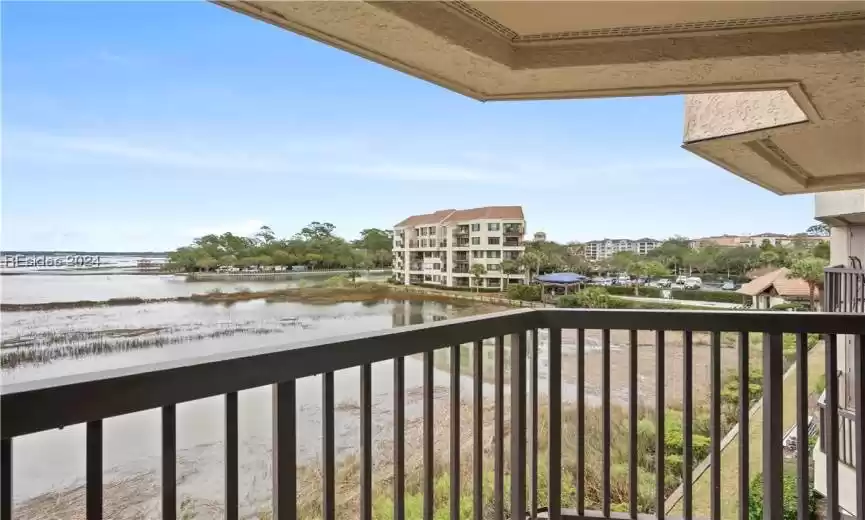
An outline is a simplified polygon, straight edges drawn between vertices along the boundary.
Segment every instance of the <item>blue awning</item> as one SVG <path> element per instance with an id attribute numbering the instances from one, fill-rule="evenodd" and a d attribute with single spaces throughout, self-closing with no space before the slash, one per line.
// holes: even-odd
<path id="1" fill-rule="evenodd" d="M 581 283 L 589 279 L 588 277 L 575 273 L 551 273 L 553 274 L 548 274 L 536 276 L 535 280 L 542 283 L 557 284 L 572 284 Z"/>

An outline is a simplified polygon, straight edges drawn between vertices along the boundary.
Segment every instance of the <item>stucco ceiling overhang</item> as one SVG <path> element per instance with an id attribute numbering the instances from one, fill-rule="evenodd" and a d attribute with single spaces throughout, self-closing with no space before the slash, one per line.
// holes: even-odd
<path id="1" fill-rule="evenodd" d="M 744 178 L 781 195 L 865 187 L 865 1 L 700 1 L 533 1 L 415 2 L 215 0 L 217 4 L 323 42 L 482 101 L 686 94 L 684 148 Z"/>

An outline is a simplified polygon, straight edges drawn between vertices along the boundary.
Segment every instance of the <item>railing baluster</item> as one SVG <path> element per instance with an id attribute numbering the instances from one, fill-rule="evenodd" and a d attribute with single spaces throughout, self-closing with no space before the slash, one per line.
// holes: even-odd
<path id="1" fill-rule="evenodd" d="M 664 419 L 665 403 L 664 387 L 665 383 L 665 332 L 661 330 L 656 330 L 656 420 L 656 507 L 656 517 L 661 520 L 665 517 L 665 423 Z"/>
<path id="2" fill-rule="evenodd" d="M 783 439 L 782 416 L 783 343 L 781 333 L 764 333 L 763 358 L 763 464 L 762 472 L 763 488 L 764 520 L 776 520 L 782 517 L 783 479 L 783 460 L 782 443 Z"/>
<path id="3" fill-rule="evenodd" d="M 161 430 L 162 442 L 161 475 L 162 515 L 163 520 L 174 520 L 177 516 L 176 477 L 176 410 L 175 405 L 167 405 L 162 408 Z"/>
<path id="4" fill-rule="evenodd" d="M 720 520 L 721 516 L 721 463 L 720 456 L 721 452 L 720 445 L 722 440 L 721 435 L 721 394 L 722 390 L 721 381 L 721 331 L 712 331 L 711 336 L 711 360 L 710 365 L 711 375 L 710 420 L 711 438 L 711 449 L 710 481 L 711 489 L 710 508 L 713 520 Z"/>
<path id="5" fill-rule="evenodd" d="M 580 516 L 585 513 L 585 329 L 577 329 L 577 392 L 576 405 L 577 423 L 576 427 L 577 443 L 577 451 L 576 464 L 577 468 L 576 483 L 576 495 L 577 511 Z"/>
<path id="6" fill-rule="evenodd" d="M 460 508 L 460 393 L 461 344 L 451 346 L 450 379 L 451 386 L 450 391 L 450 474 L 450 495 L 449 499 L 451 520 L 459 520 Z"/>
<path id="7" fill-rule="evenodd" d="M 405 357 L 397 357 L 394 361 L 394 443 L 393 450 L 394 462 L 393 503 L 394 507 L 393 514 L 394 520 L 405 520 L 405 401 L 404 397 L 405 385 Z M 323 520 L 334 520 L 327 517 Z"/>
<path id="8" fill-rule="evenodd" d="M 483 341 L 475 341 L 473 351 L 473 372 L 474 376 L 473 385 L 473 454 L 472 458 L 473 466 L 473 516 L 475 520 L 483 520 L 483 456 L 484 452 L 483 443 Z"/>
<path id="9" fill-rule="evenodd" d="M 856 470 L 856 484 L 857 494 L 856 498 L 857 512 L 860 517 L 865 516 L 865 333 L 853 337 L 854 354 L 853 359 L 853 396 L 857 414 L 854 420 L 854 466 Z"/>
<path id="10" fill-rule="evenodd" d="M 522 518 L 526 511 L 526 502 L 525 498 L 526 488 L 526 359 L 526 332 L 511 334 L 510 339 L 510 390 L 511 402 L 510 413 L 511 427 L 510 431 L 511 441 L 511 483 L 510 487 L 511 495 L 511 518 Z"/>
<path id="11" fill-rule="evenodd" d="M 549 336 L 548 347 L 548 375 L 549 429 L 548 494 L 548 520 L 559 520 L 561 516 L 561 434 L 562 430 L 561 417 L 562 406 L 561 391 L 561 329 L 551 327 L 548 332 Z"/>
<path id="12" fill-rule="evenodd" d="M 495 340 L 494 378 L 495 388 L 494 404 L 495 408 L 495 426 L 494 484 L 495 520 L 504 520 L 504 505 L 505 501 L 504 492 L 504 364 L 504 336 L 497 336 Z"/>
<path id="13" fill-rule="evenodd" d="M 749 424 L 750 412 L 749 332 L 739 332 L 738 368 L 739 388 L 739 415 L 738 419 L 739 425 L 739 449 L 738 453 L 739 463 L 739 480 L 738 484 L 739 500 L 739 520 L 749 520 L 750 474 L 749 465 L 750 449 L 750 428 Z"/>
<path id="14" fill-rule="evenodd" d="M 238 395 L 235 391 L 225 395 L 225 439 L 224 443 L 225 459 L 225 520 L 238 520 L 238 495 L 239 491 L 238 482 Z"/>
<path id="15" fill-rule="evenodd" d="M 336 508 L 335 501 L 336 497 L 335 488 L 335 404 L 334 372 L 328 372 L 322 375 L 322 483 L 322 520 L 335 520 Z M 395 390 L 395 396 L 401 396 L 402 392 Z M 395 504 L 399 497 L 395 492 L 394 498 Z M 395 406 L 395 417 L 399 413 Z M 395 441 L 395 448 L 399 445 Z"/>
<path id="16" fill-rule="evenodd" d="M 810 516 L 809 498 L 810 494 L 809 449 L 809 421 L 810 417 L 808 407 L 809 388 L 808 379 L 808 345 L 806 333 L 798 333 L 796 337 L 796 414 L 797 434 L 796 438 L 797 450 L 797 490 L 798 520 L 809 520 Z M 744 386 L 744 382 L 739 384 Z"/>
<path id="17" fill-rule="evenodd" d="M 433 351 L 428 351 L 423 354 L 423 458 L 423 487 L 424 491 L 423 504 L 423 520 L 433 520 L 434 510 L 434 439 L 433 394 L 434 388 Z"/>
<path id="18" fill-rule="evenodd" d="M 824 437 L 826 458 L 826 499 L 828 520 L 836 520 L 840 518 L 839 510 L 838 479 L 839 441 L 839 418 L 838 405 L 839 389 L 837 365 L 838 335 L 828 334 L 825 349 L 826 401 L 825 427 L 827 431 Z"/>
<path id="19" fill-rule="evenodd" d="M 637 431 L 638 417 L 638 330 L 629 330 L 629 337 L 629 436 L 629 511 L 631 519 L 636 519 L 638 512 L 638 439 Z"/>
<path id="20" fill-rule="evenodd" d="M 272 406 L 273 436 L 272 440 L 273 516 L 274 520 L 293 520 L 297 517 L 296 495 L 297 488 L 296 479 L 296 382 L 292 380 L 273 384 Z"/>
<path id="21" fill-rule="evenodd" d="M 610 371 L 611 367 L 610 356 L 610 330 L 605 328 L 602 332 L 602 390 L 601 394 L 602 414 L 602 511 L 603 517 L 609 517 L 611 512 L 611 413 L 611 407 L 610 402 L 611 394 Z"/>
<path id="22" fill-rule="evenodd" d="M 0 520 L 12 520 L 13 501 L 12 494 L 12 466 L 13 462 L 12 455 L 12 438 L 5 438 L 0 441 Z"/>
<path id="23" fill-rule="evenodd" d="M 529 356 L 531 361 L 530 368 L 531 417 L 530 421 L 531 425 L 529 443 L 530 477 L 529 486 L 530 518 L 533 520 L 537 519 L 538 507 L 538 406 L 538 356 L 539 352 L 538 343 L 538 329 L 532 329 L 530 333 L 530 351 Z"/>
<path id="24" fill-rule="evenodd" d="M 102 444 L 103 428 L 101 419 L 86 423 L 86 514 L 87 520 L 101 520 L 103 513 L 103 450 Z"/>
<path id="25" fill-rule="evenodd" d="M 372 406 L 371 383 L 371 364 L 363 364 L 361 368 L 360 390 L 361 424 L 361 468 L 360 520 L 372 520 L 372 468 L 373 464 L 372 455 Z"/>
<path id="26" fill-rule="evenodd" d="M 683 493 L 683 516 L 685 520 L 691 520 L 693 516 L 693 388 L 693 332 L 687 329 L 684 333 L 683 364 Z"/>

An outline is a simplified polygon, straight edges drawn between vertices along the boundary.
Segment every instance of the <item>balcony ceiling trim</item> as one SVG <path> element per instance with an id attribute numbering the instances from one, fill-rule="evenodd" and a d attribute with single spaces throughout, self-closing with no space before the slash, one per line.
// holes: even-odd
<path id="1" fill-rule="evenodd" d="M 212 0 L 219 5 L 306 36 L 481 101 L 544 100 L 676 94 L 687 95 L 685 149 L 775 193 L 786 194 L 864 187 L 865 158 L 860 160 L 861 149 L 846 142 L 865 137 L 865 10 L 855 10 L 861 3 L 839 1 L 792 3 L 768 2 L 731 13 L 729 19 L 709 20 L 704 12 L 676 22 L 641 26 L 614 23 L 618 14 L 601 19 L 608 27 L 585 25 L 572 31 L 534 31 L 524 34 L 495 17 L 502 14 L 516 27 L 519 19 L 507 3 L 417 1 L 271 2 L 260 0 Z M 553 17 L 563 2 L 538 2 L 537 10 L 549 6 L 543 23 L 522 24 L 526 29 L 563 28 Z M 832 138 L 843 131 L 852 137 L 842 143 Z M 835 164 L 827 164 L 822 150 L 831 150 Z M 736 15 L 760 12 L 761 16 L 746 18 Z"/>
<path id="2" fill-rule="evenodd" d="M 807 15 L 803 14 L 686 22 L 652 25 L 636 25 L 618 26 L 579 30 L 520 34 L 463 0 L 441 2 L 446 7 L 472 19 L 503 38 L 517 44 L 542 41 L 560 41 L 580 39 L 587 39 L 680 34 L 707 31 L 736 30 L 788 26 L 800 24 L 811 24 L 865 19 L 865 10 L 857 10 L 821 13 Z"/>

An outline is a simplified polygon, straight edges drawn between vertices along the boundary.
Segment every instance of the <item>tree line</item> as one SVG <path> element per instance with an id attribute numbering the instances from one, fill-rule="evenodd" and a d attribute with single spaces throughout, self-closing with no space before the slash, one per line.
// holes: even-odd
<path id="1" fill-rule="evenodd" d="M 392 231 L 374 228 L 364 229 L 356 240 L 349 241 L 335 234 L 335 227 L 332 223 L 314 221 L 289 238 L 277 238 L 270 226 L 263 226 L 252 236 L 244 237 L 228 232 L 221 234 L 210 234 L 194 239 L 193 243 L 169 253 L 167 265 L 169 269 L 187 272 L 198 271 L 210 271 L 219 267 L 282 266 L 287 267 L 301 265 L 311 268 L 340 268 L 353 269 L 390 267 L 392 262 Z"/>
<path id="2" fill-rule="evenodd" d="M 594 263 L 586 259 L 583 245 L 575 242 L 564 244 L 548 241 L 527 242 L 525 253 L 516 265 L 529 269 L 535 274 L 564 270 L 584 274 L 596 273 L 603 274 L 626 272 L 635 276 L 642 271 L 662 271 L 666 274 L 718 273 L 733 277 L 742 277 L 751 270 L 763 267 L 790 268 L 802 259 L 815 258 L 828 263 L 829 247 L 826 241 L 795 240 L 789 246 L 773 245 L 767 241 L 758 247 L 745 246 L 735 247 L 724 247 L 712 245 L 696 248 L 691 247 L 690 240 L 684 237 L 675 236 L 664 241 L 660 246 L 644 255 L 628 252 L 620 252 Z"/>

